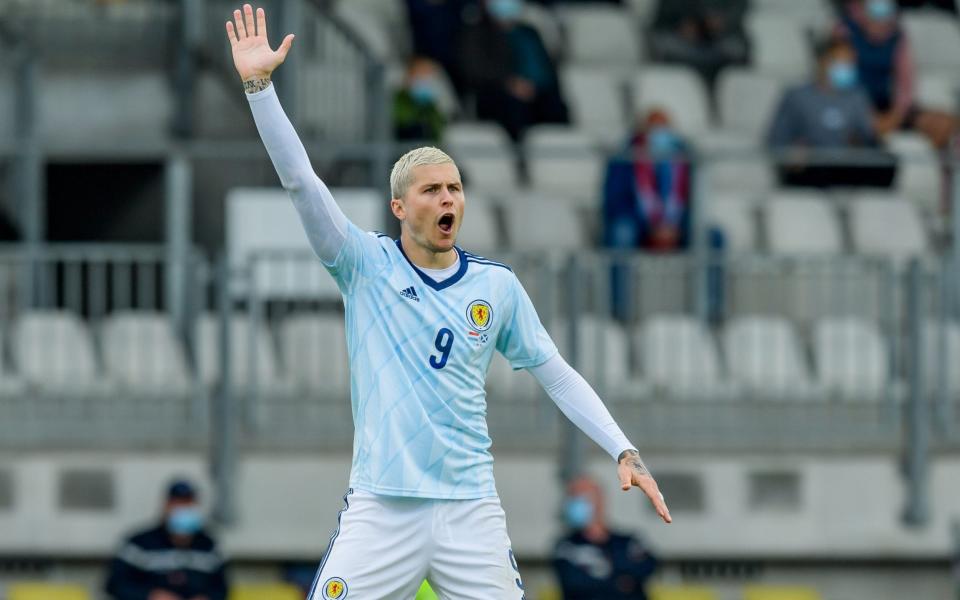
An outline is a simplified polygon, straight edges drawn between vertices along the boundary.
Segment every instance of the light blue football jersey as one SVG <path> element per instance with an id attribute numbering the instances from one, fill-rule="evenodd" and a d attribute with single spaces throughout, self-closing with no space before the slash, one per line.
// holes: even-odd
<path id="1" fill-rule="evenodd" d="M 350 223 L 345 244 L 333 264 L 326 265 L 343 295 L 351 381 L 351 402 L 355 430 L 350 486 L 377 494 L 442 499 L 475 499 L 496 495 L 486 418 L 485 378 L 494 350 L 500 351 L 515 369 L 539 366 L 558 353 L 520 282 L 508 267 L 458 249 L 460 270 L 439 284 L 409 262 L 398 241 L 381 234 L 363 232 Z"/>

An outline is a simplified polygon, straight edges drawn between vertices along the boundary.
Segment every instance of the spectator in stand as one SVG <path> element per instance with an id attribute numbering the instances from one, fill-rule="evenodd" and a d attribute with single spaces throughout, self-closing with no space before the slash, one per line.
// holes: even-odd
<path id="1" fill-rule="evenodd" d="M 689 235 L 689 205 L 692 177 L 688 144 L 673 127 L 669 115 L 661 108 L 649 112 L 617 155 L 608 161 L 603 190 L 603 243 L 610 249 L 623 251 L 640 249 L 659 253 L 674 252 L 687 247 Z M 611 298 L 613 314 L 619 321 L 630 322 L 633 316 L 633 300 L 630 267 L 615 259 L 611 272 Z"/>
<path id="2" fill-rule="evenodd" d="M 173 483 L 169 487 L 160 524 L 129 537 L 112 561 L 106 587 L 107 594 L 115 600 L 226 600 L 227 590 L 223 560 L 217 551 L 213 540 L 202 528 L 203 521 L 194 487 L 190 482 L 182 480 Z"/>
<path id="3" fill-rule="evenodd" d="M 405 0 L 410 28 L 414 55 L 431 59 L 442 66 L 456 89 L 460 92 L 462 83 L 456 51 L 457 43 L 463 24 L 463 13 L 477 0 Z"/>
<path id="4" fill-rule="evenodd" d="M 688 235 L 688 208 L 691 183 L 691 174 L 688 145 L 672 125 L 670 117 L 663 109 L 654 109 L 647 114 L 641 126 L 632 134 L 620 153 L 609 161 L 606 172 L 603 195 L 604 237 L 606 246 L 614 248 L 640 248 L 655 252 L 671 252 L 686 247 Z"/>
<path id="5" fill-rule="evenodd" d="M 553 562 L 565 600 L 646 600 L 645 583 L 655 570 L 657 561 L 640 540 L 631 535 L 613 532 L 607 526 L 601 490 L 595 481 L 587 477 L 580 477 L 570 482 L 563 510 L 564 519 L 570 532 L 556 545 Z"/>
<path id="6" fill-rule="evenodd" d="M 880 136 L 899 129 L 914 129 L 924 134 L 938 148 L 944 148 L 957 129 L 957 118 L 945 112 L 924 109 L 915 102 L 917 69 L 906 32 L 902 26 L 894 0 L 854 0 L 846 4 L 841 12 L 841 18 L 835 29 L 836 36 L 849 40 L 855 50 L 858 77 L 877 113 L 876 128 Z"/>
<path id="7" fill-rule="evenodd" d="M 446 122 L 446 118 L 438 106 L 438 101 L 440 86 L 440 71 L 438 65 L 428 58 L 416 57 L 409 62 L 403 87 L 395 93 L 393 107 L 394 134 L 397 140 L 408 140 L 438 142 L 442 135 Z"/>
<path id="8" fill-rule="evenodd" d="M 748 5 L 747 0 L 660 0 L 655 11 L 650 38 L 650 47 L 653 58 L 660 62 L 684 64 L 696 69 L 711 87 L 721 69 L 729 65 L 747 63 L 749 56 L 749 47 L 743 24 Z"/>
<path id="9" fill-rule="evenodd" d="M 519 141 L 527 127 L 542 123 L 568 123 L 568 112 L 561 95 L 556 68 L 536 29 L 519 21 L 524 9 L 523 0 L 485 0 L 479 18 L 466 26 L 462 34 L 459 54 L 461 61 L 460 70 L 464 77 L 465 89 L 475 98 L 477 117 L 482 120 L 491 120 L 500 123 L 515 141 Z"/>
<path id="10" fill-rule="evenodd" d="M 839 185 L 858 186 L 889 186 L 895 173 L 896 161 L 893 155 L 879 148 L 879 137 L 871 104 L 866 92 L 857 83 L 856 56 L 852 46 L 843 38 L 832 38 L 818 48 L 818 73 L 814 81 L 787 90 L 780 102 L 767 136 L 768 146 L 780 154 L 780 179 L 784 185 L 823 187 Z M 850 156 L 856 150 L 857 157 Z"/>

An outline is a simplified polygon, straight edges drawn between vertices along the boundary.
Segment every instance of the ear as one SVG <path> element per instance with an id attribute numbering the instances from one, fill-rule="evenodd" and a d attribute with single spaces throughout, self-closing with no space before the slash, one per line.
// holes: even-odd
<path id="1" fill-rule="evenodd" d="M 405 208 L 402 200 L 398 198 L 391 198 L 390 205 L 391 211 L 398 220 L 404 221 L 406 217 Z"/>

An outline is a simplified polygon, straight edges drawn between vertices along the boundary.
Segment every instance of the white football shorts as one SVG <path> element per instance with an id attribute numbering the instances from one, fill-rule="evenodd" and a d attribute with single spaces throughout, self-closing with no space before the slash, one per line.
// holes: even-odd
<path id="1" fill-rule="evenodd" d="M 525 600 L 524 590 L 507 532 L 505 515 L 498 497 L 470 500 L 442 500 L 384 496 L 350 489 L 344 499 L 345 504 L 338 517 L 338 528 L 333 534 L 307 600 L 412 600 L 425 578 L 441 600 Z"/>

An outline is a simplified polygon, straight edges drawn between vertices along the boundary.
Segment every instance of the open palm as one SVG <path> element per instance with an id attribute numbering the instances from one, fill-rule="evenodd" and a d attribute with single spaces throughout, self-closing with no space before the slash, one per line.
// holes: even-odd
<path id="1" fill-rule="evenodd" d="M 290 34 L 285 37 L 279 48 L 275 51 L 271 49 L 268 41 L 265 12 L 261 7 L 256 10 L 256 21 L 254 17 L 254 11 L 250 4 L 245 4 L 242 10 L 235 10 L 233 16 L 235 20 L 226 22 L 227 35 L 231 45 L 234 64 L 242 80 L 246 81 L 259 78 L 268 78 L 277 67 L 283 63 L 294 39 L 294 35 Z"/>

